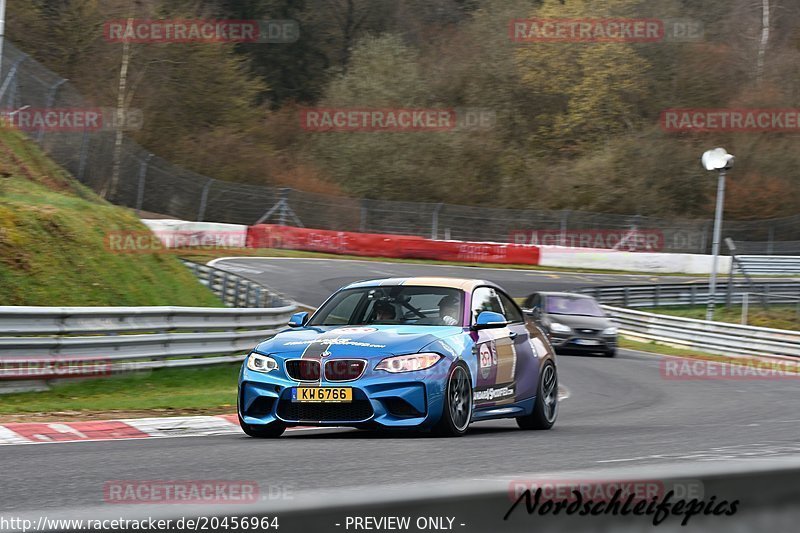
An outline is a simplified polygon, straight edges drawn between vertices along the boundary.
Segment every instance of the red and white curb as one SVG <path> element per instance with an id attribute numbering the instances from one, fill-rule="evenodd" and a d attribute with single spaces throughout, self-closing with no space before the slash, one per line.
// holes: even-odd
<path id="1" fill-rule="evenodd" d="M 39 444 L 44 443 L 94 441 L 193 436 L 209 436 L 242 433 L 236 415 L 220 415 L 218 416 L 197 416 L 72 422 L 11 423 L 0 426 L 0 445 Z"/>
<path id="2" fill-rule="evenodd" d="M 189 437 L 243 434 L 236 414 L 229 415 L 174 417 L 68 422 L 11 423 L 0 426 L 0 446 L 13 445 L 97 441 L 157 438 Z M 336 427 L 292 427 L 287 432 L 309 430 L 342 429 Z M 560 384 L 559 389 L 559 399 L 564 400 L 570 396 L 569 390 Z"/>

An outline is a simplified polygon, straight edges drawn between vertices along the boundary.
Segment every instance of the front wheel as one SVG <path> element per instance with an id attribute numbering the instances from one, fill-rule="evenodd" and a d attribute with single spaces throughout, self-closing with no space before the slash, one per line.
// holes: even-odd
<path id="1" fill-rule="evenodd" d="M 264 425 L 250 425 L 243 422 L 241 416 L 239 416 L 239 423 L 244 433 L 251 437 L 258 438 L 276 438 L 281 436 L 286 430 L 286 426 L 279 422 L 274 422 Z"/>
<path id="2" fill-rule="evenodd" d="M 444 437 L 459 437 L 465 434 L 471 421 L 473 408 L 472 385 L 468 370 L 464 362 L 459 362 L 452 368 L 445 387 L 445 396 L 442 417 L 433 430 L 434 435 Z"/>
<path id="3" fill-rule="evenodd" d="M 539 384 L 533 412 L 529 415 L 516 418 L 519 427 L 528 430 L 547 430 L 553 427 L 557 417 L 558 405 L 558 380 L 556 368 L 552 361 L 547 361 L 542 368 L 540 375 Z"/>

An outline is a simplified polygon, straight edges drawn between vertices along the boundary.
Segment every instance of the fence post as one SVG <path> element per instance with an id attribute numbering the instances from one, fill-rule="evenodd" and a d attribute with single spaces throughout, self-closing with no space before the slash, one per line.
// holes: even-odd
<path id="1" fill-rule="evenodd" d="M 209 190 L 211 186 L 215 180 L 213 178 L 209 178 L 203 188 L 201 196 L 201 200 L 199 209 L 197 217 L 197 221 L 201 222 L 204 220 L 207 203 L 208 198 Z"/>
<path id="2" fill-rule="evenodd" d="M 281 188 L 280 191 L 280 201 L 281 207 L 279 211 L 279 224 L 282 226 L 287 226 L 287 217 L 288 197 L 290 189 L 288 188 Z"/>
<path id="3" fill-rule="evenodd" d="M 564 210 L 561 215 L 560 232 L 560 246 L 566 246 L 566 240 L 568 228 L 568 220 L 570 212 L 569 210 Z"/>
<path id="4" fill-rule="evenodd" d="M 149 154 L 140 164 L 138 186 L 137 193 L 136 208 L 137 216 L 139 215 L 143 205 L 144 192 L 146 176 L 150 159 L 153 157 L 153 154 Z"/>
<path id="5" fill-rule="evenodd" d="M 362 197 L 361 202 L 360 213 L 360 218 L 359 231 L 362 233 L 366 233 L 366 227 L 367 223 L 368 211 L 366 204 L 366 199 Z"/>
<path id="6" fill-rule="evenodd" d="M 79 159 L 79 165 L 78 170 L 77 177 L 80 182 L 85 182 L 85 173 L 87 164 L 89 139 L 89 134 L 88 130 L 84 130 L 81 143 Z"/>
<path id="7" fill-rule="evenodd" d="M 769 233 L 767 247 L 767 255 L 772 255 L 774 248 L 775 229 L 774 225 L 770 225 L 769 229 Z"/>
<path id="8" fill-rule="evenodd" d="M 54 104 L 58 88 L 62 85 L 67 82 L 67 79 L 61 79 L 50 87 L 46 103 L 46 110 L 50 110 Z M 42 125 L 39 130 L 37 137 L 37 143 L 42 143 L 44 136 L 44 125 Z"/>
<path id="9" fill-rule="evenodd" d="M 438 237 L 439 219 L 439 214 L 444 204 L 440 202 L 434 208 L 432 215 L 432 222 L 431 239 L 436 241 Z"/>
<path id="10" fill-rule="evenodd" d="M 9 108 L 14 107 L 16 98 L 17 80 L 17 74 L 19 65 L 29 57 L 25 54 L 16 61 L 9 71 L 0 89 L 0 104 L 10 85 L 12 88 L 11 96 L 9 98 Z"/>

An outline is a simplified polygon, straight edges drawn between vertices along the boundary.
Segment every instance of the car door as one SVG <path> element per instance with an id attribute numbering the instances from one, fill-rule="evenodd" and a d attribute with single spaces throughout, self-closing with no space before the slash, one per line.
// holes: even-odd
<path id="1" fill-rule="evenodd" d="M 515 377 L 515 396 L 517 401 L 533 398 L 537 393 L 538 377 L 541 359 L 547 352 L 546 341 L 542 332 L 535 322 L 526 319 L 525 315 L 512 298 L 502 291 L 498 291 L 500 299 L 504 309 L 504 315 L 509 323 L 510 336 L 514 342 L 514 349 L 516 354 Z"/>
<path id="2" fill-rule="evenodd" d="M 474 392 L 474 403 L 477 408 L 514 403 L 516 396 L 517 344 L 516 339 L 521 333 L 519 326 L 524 330 L 524 322 L 510 324 L 502 328 L 483 329 L 478 331 L 474 349 L 477 360 L 476 386 Z M 493 287 L 484 286 L 474 289 L 472 296 L 471 320 L 473 324 L 482 311 L 491 311 L 507 316 L 501 300 L 501 292 Z"/>

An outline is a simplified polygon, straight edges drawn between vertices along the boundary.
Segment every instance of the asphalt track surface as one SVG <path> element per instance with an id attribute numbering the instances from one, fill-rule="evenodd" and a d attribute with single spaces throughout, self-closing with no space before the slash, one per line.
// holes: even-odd
<path id="1" fill-rule="evenodd" d="M 662 377 L 663 358 L 624 350 L 615 360 L 589 356 L 560 356 L 559 363 L 560 379 L 571 395 L 562 403 L 556 428 L 543 433 L 518 430 L 513 420 L 476 423 L 465 438 L 441 440 L 417 435 L 330 429 L 298 432 L 273 441 L 252 439 L 243 435 L 9 446 L 0 448 L 0 512 L 15 513 L 103 506 L 103 483 L 110 480 L 257 480 L 263 493 L 276 488 L 296 499 L 316 490 L 419 483 L 491 479 L 597 470 L 618 467 L 733 461 L 738 464 L 756 458 L 800 455 L 800 416 L 797 412 L 798 381 L 793 379 L 729 380 L 675 380 Z M 250 258 L 218 262 L 217 266 L 269 284 L 301 302 L 315 306 L 343 283 L 359 279 L 404 275 L 469 276 L 497 281 L 518 297 L 536 290 L 557 290 L 589 285 L 650 283 L 664 278 L 535 272 L 347 261 L 279 260 Z M 689 281 L 670 276 L 670 282 Z"/>

